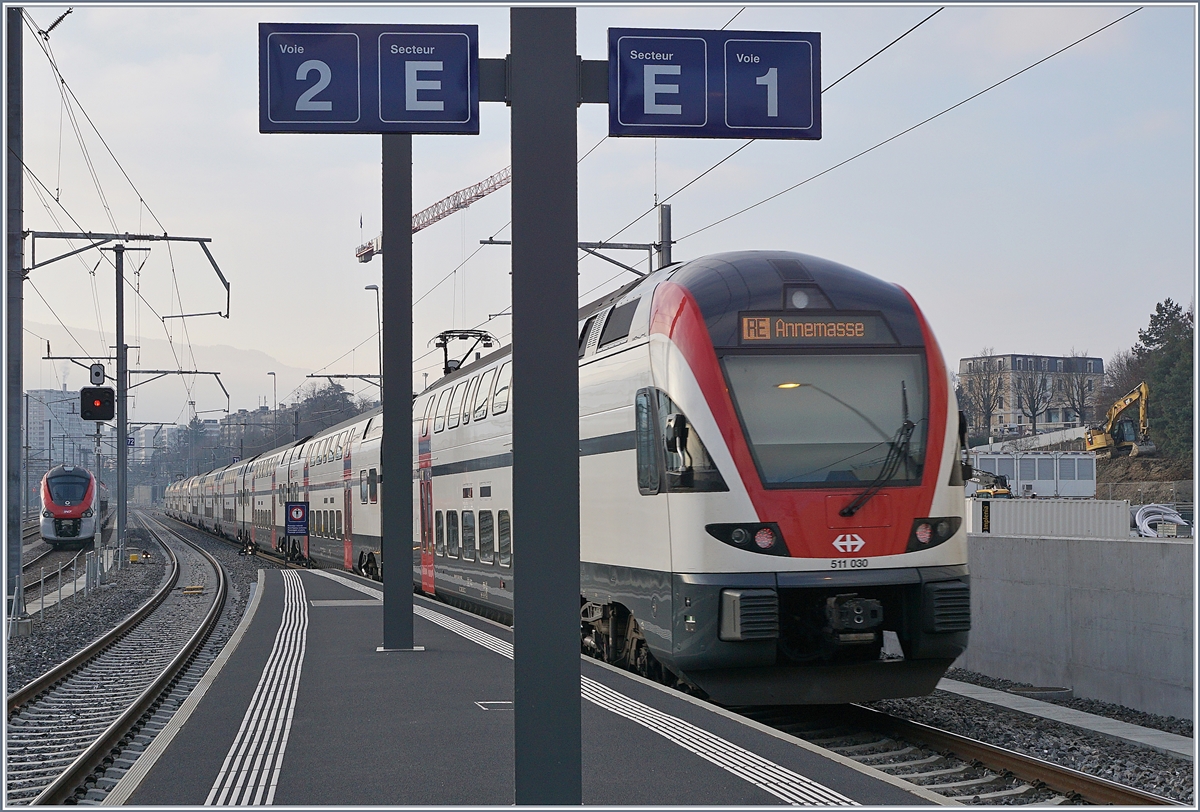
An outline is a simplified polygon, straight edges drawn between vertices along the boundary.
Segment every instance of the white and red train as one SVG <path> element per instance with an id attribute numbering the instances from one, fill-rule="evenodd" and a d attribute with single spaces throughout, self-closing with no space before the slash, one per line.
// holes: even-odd
<path id="1" fill-rule="evenodd" d="M 101 531 L 108 512 L 108 488 L 86 468 L 64 464 L 53 468 L 43 476 L 40 486 L 40 534 L 42 539 L 54 547 L 90 544 Z"/>
<path id="2" fill-rule="evenodd" d="M 962 425 L 944 359 L 924 316 L 904 289 L 827 260 L 787 252 L 749 251 L 710 256 L 661 269 L 580 310 L 579 354 L 581 643 L 585 652 L 729 704 L 833 703 L 927 694 L 966 645 L 970 619 L 962 466 Z M 416 396 L 413 405 L 414 588 L 495 617 L 510 618 L 517 571 L 520 517 L 511 515 L 512 410 L 537 404 L 511 405 L 511 347 L 504 347 L 457 370 Z M 377 409 L 288 447 L 168 487 L 168 512 L 216 533 L 279 547 L 285 501 L 309 501 L 311 535 L 298 541 L 307 557 L 324 564 L 378 574 L 381 416 Z"/>

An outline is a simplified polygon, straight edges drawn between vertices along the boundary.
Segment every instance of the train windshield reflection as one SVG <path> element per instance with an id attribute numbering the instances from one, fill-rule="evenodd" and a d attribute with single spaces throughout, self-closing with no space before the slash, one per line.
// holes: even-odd
<path id="1" fill-rule="evenodd" d="M 89 482 L 88 477 L 68 476 L 59 476 L 48 480 L 48 485 L 52 501 L 57 504 L 63 504 L 68 501 L 76 505 L 83 500 L 86 494 Z"/>
<path id="2" fill-rule="evenodd" d="M 738 413 L 763 483 L 769 487 L 849 485 L 874 481 L 880 474 L 899 427 L 906 418 L 916 424 L 906 456 L 887 482 L 890 486 L 920 483 L 927 425 L 927 386 L 922 356 L 915 354 L 841 355 L 727 355 L 721 360 Z"/>

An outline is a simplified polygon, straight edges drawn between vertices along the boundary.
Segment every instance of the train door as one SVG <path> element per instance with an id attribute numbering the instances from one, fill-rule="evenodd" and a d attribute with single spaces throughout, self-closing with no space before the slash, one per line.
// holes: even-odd
<path id="1" fill-rule="evenodd" d="M 433 530 L 432 485 L 431 470 L 428 466 L 421 470 L 421 477 L 419 482 L 420 494 L 421 550 L 421 583 L 422 591 L 431 596 L 435 594 L 434 549 Z"/>
<path id="2" fill-rule="evenodd" d="M 418 495 L 420 531 L 420 567 L 422 591 L 431 596 L 435 594 L 434 534 L 433 524 L 431 449 L 432 434 L 431 430 L 432 412 L 435 396 L 431 394 L 426 405 L 423 416 L 418 426 L 416 447 L 418 452 L 418 464 L 420 475 L 418 482 Z"/>

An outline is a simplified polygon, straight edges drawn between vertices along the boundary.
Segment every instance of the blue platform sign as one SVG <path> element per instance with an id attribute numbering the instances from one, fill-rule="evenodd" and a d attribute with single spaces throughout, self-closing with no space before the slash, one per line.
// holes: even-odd
<path id="1" fill-rule="evenodd" d="M 309 532 L 309 502 L 285 502 L 285 536 L 307 536 Z"/>
<path id="2" fill-rule="evenodd" d="M 385 133 L 428 133 L 479 134 L 478 56 L 478 26 L 437 25 L 368 25 L 259 23 L 260 132 Z"/>
<path id="3" fill-rule="evenodd" d="M 820 33 L 625 29 L 609 29 L 609 134 L 615 136 L 804 139 L 821 138 L 820 75 Z"/>

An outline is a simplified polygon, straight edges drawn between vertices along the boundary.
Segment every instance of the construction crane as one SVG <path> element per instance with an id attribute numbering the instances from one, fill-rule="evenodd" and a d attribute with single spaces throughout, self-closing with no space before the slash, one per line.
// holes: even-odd
<path id="1" fill-rule="evenodd" d="M 1141 382 L 1123 397 L 1118 399 L 1108 410 L 1103 424 L 1085 429 L 1085 450 L 1096 452 L 1098 457 L 1139 456 L 1145 457 L 1157 455 L 1156 445 L 1150 440 L 1147 410 L 1149 395 L 1149 387 L 1145 382 Z M 1139 415 L 1136 423 L 1132 417 L 1121 417 L 1122 413 L 1137 403 Z"/>
<path id="2" fill-rule="evenodd" d="M 511 165 L 481 182 L 460 190 L 412 216 L 412 233 L 416 233 L 481 199 L 511 182 Z M 356 257 L 360 263 L 369 262 L 373 256 L 382 252 L 382 233 L 372 240 L 356 248 Z"/>

